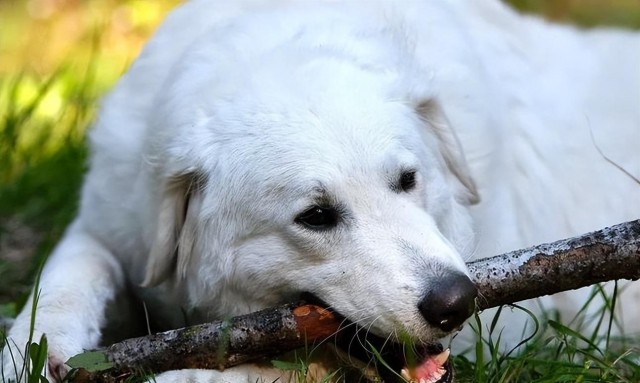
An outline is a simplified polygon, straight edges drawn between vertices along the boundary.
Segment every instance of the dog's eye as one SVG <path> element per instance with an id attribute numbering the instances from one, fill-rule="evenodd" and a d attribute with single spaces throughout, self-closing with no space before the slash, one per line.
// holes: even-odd
<path id="1" fill-rule="evenodd" d="M 325 229 L 333 227 L 337 225 L 339 217 L 339 215 L 336 209 L 328 207 L 313 206 L 296 217 L 295 222 L 306 226 L 312 229 Z"/>
<path id="2" fill-rule="evenodd" d="M 400 190 L 407 192 L 415 188 L 416 184 L 416 171 L 414 170 L 411 170 L 407 171 L 403 171 L 401 174 L 399 182 Z"/>

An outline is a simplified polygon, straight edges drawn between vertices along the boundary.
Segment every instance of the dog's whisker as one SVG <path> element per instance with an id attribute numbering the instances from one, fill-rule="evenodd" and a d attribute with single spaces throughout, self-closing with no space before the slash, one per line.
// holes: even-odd
<path id="1" fill-rule="evenodd" d="M 373 325 L 373 323 L 378 318 L 383 315 L 381 313 L 378 317 L 371 320 L 370 316 L 365 316 L 361 317 L 354 321 L 349 319 L 343 318 L 336 331 L 328 337 L 317 343 L 312 349 L 313 352 L 323 345 L 329 342 L 334 336 L 338 336 L 340 332 L 344 332 L 353 327 L 356 328 L 355 335 L 353 336 L 357 336 L 365 327 L 360 325 L 364 322 L 367 322 L 367 328 Z M 360 342 L 360 346 L 364 348 L 367 346 Z M 359 311 L 362 313 L 367 312 L 364 309 Z"/>

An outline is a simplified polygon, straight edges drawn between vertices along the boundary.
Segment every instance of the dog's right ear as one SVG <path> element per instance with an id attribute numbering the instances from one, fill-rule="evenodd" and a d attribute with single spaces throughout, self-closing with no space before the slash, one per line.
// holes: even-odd
<path id="1" fill-rule="evenodd" d="M 437 138 L 440 148 L 439 152 L 453 177 L 462 188 L 457 198 L 462 203 L 466 205 L 471 205 L 476 204 L 481 200 L 475 183 L 471 176 L 460 142 L 444 113 L 439 103 L 433 99 L 428 99 L 421 102 L 416 106 L 416 110 L 421 120 L 431 127 L 433 132 Z"/>
<path id="2" fill-rule="evenodd" d="M 202 196 L 201 183 L 197 175 L 190 173 L 172 177 L 167 180 L 160 201 L 159 212 L 157 218 L 157 229 L 147 262 L 144 280 L 141 285 L 145 287 L 153 287 L 168 279 L 176 271 L 182 276 L 185 272 L 197 238 L 198 216 L 200 211 Z"/>

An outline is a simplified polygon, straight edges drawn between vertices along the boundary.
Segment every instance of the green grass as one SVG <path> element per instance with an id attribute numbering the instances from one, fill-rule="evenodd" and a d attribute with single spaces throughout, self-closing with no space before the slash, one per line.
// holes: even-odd
<path id="1" fill-rule="evenodd" d="M 0 316 L 15 316 L 27 299 L 34 277 L 36 288 L 38 271 L 52 248 L 75 213 L 86 154 L 84 131 L 98 95 L 92 84 L 90 67 L 85 71 L 83 76 L 78 76 L 75 68 L 63 68 L 47 78 L 39 78 L 32 75 L 20 74 L 3 78 L 0 84 L 0 203 L 0 240 L 7 241 L 7 236 L 15 235 L 20 228 L 28 228 L 27 235 L 14 251 L 24 251 L 30 253 L 28 260 L 14 260 L 0 259 Z M 19 345 L 7 350 L 15 359 L 20 355 L 28 355 L 25 365 L 18 363 L 15 370 L 30 383 L 41 383 L 47 380 L 38 373 L 32 375 L 31 371 L 41 371 L 46 362 L 47 341 L 45 336 L 36 341 L 32 332 L 27 345 Z M 33 307 L 36 307 L 39 294 L 33 296 Z M 34 316 L 36 310 L 32 310 L 32 331 Z"/>
<path id="2" fill-rule="evenodd" d="M 8 353 L 13 363 L 13 373 L 19 381 L 24 381 L 28 383 L 48 383 L 47 377 L 43 374 L 44 368 L 47 364 L 48 346 L 47 339 L 45 334 L 41 335 L 38 342 L 34 342 L 34 335 L 36 315 L 36 310 L 40 296 L 39 281 L 40 272 L 37 272 L 33 289 L 38 293 L 32 295 L 30 330 L 27 342 L 25 345 L 12 344 L 7 339 L 4 331 L 0 331 L 0 347 L 9 342 L 9 347 L 0 349 L 0 360 L 4 357 L 3 353 Z M 7 380 L 5 376 L 10 372 L 2 370 L 0 373 L 0 379 L 4 382 Z M 8 383 L 12 383 L 13 379 L 8 379 Z"/>
<path id="3" fill-rule="evenodd" d="M 92 114 L 99 92 L 92 86 L 90 70 L 80 77 L 71 69 L 62 69 L 50 77 L 42 79 L 22 74 L 4 80 L 0 89 L 0 109 L 4 112 L 0 117 L 0 219 L 0 238 L 14 234 L 15 227 L 28 227 L 34 238 L 30 241 L 28 237 L 21 246 L 36 253 L 26 268 L 26 272 L 20 272 L 17 267 L 25 268 L 24 263 L 13 263 L 0 258 L 0 299 L 8 301 L 24 298 L 26 290 L 24 283 L 30 284 L 35 272 L 76 212 L 80 186 L 85 167 L 86 149 L 84 142 L 84 133 Z"/>
<path id="4" fill-rule="evenodd" d="M 570 382 L 626 382 L 631 383 L 640 381 L 640 339 L 635 339 L 613 336 L 614 331 L 619 329 L 614 316 L 609 315 L 614 309 L 618 293 L 617 288 L 609 295 L 599 286 L 594 286 L 590 297 L 576 317 L 562 324 L 553 312 L 537 318 L 530 312 L 521 307 L 513 305 L 513 309 L 526 311 L 535 325 L 533 330 L 523 337 L 523 342 L 511 351 L 502 354 L 498 352 L 500 341 L 499 330 L 495 327 L 500 310 L 491 323 L 480 323 L 478 315 L 471 321 L 471 325 L 482 340 L 476 344 L 474 362 L 463 356 L 456 356 L 455 364 L 459 382 L 495 383 L 510 382 L 537 382 L 541 383 Z M 605 303 L 597 308 L 596 298 L 601 298 Z M 592 314 L 587 314 L 589 308 Z"/>

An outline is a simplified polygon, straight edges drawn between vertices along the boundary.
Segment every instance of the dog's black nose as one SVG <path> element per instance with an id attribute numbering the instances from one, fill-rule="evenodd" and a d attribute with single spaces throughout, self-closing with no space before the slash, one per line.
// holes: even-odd
<path id="1" fill-rule="evenodd" d="M 464 274 L 457 272 L 451 272 L 433 282 L 431 290 L 426 295 L 418 305 L 418 309 L 428 323 L 444 331 L 449 332 L 461 326 L 467 318 L 471 316 L 475 308 L 475 300 L 477 293 L 477 289 L 470 279 Z"/>

